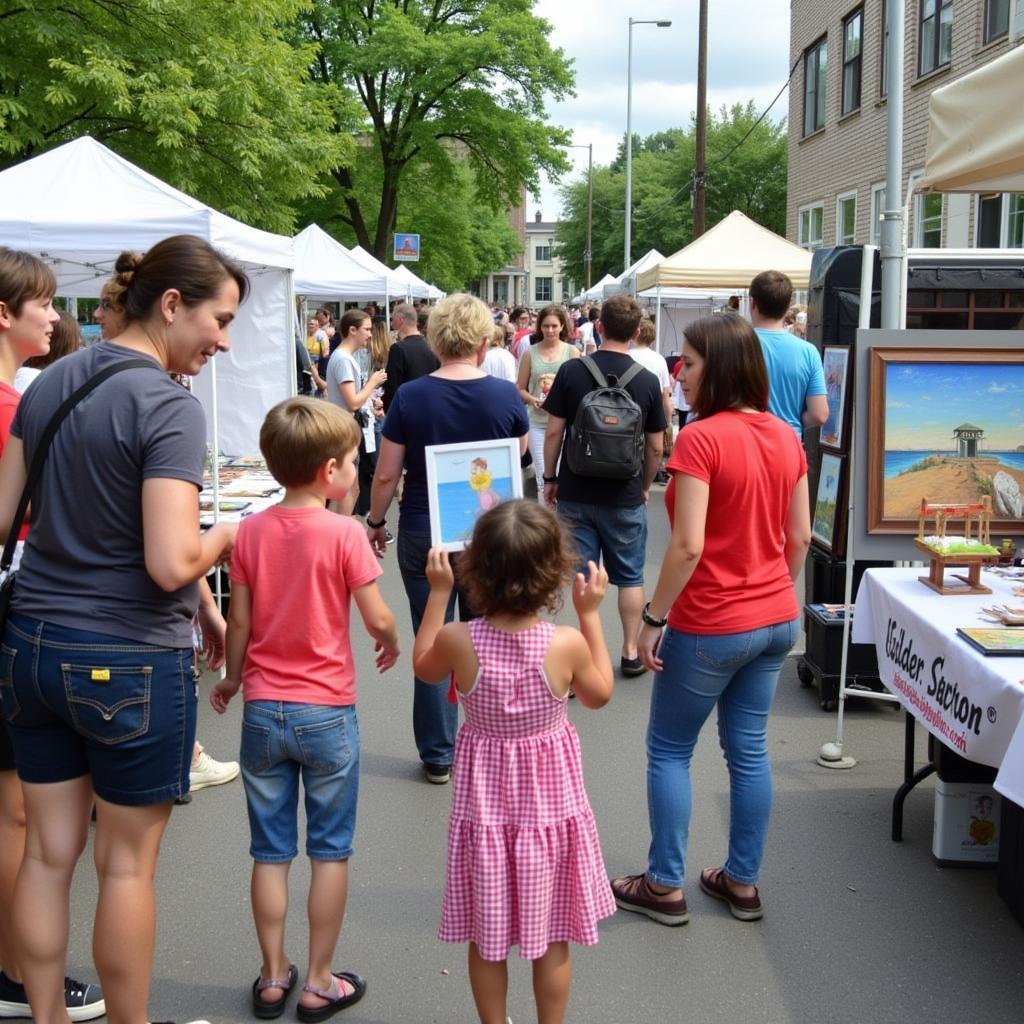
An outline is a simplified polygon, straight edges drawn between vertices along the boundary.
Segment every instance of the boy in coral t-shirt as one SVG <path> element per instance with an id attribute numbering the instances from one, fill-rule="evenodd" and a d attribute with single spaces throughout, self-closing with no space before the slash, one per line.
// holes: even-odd
<path id="1" fill-rule="evenodd" d="M 272 408 L 261 429 L 260 446 L 270 471 L 287 490 L 281 503 L 242 521 L 230 561 L 232 589 L 227 629 L 226 678 L 211 691 L 211 704 L 220 714 L 243 685 L 245 703 L 240 757 L 251 832 L 253 914 L 262 955 L 261 975 L 252 986 L 253 1013 L 261 1019 L 279 1016 L 299 974 L 283 949 L 290 863 L 297 854 L 298 781 L 302 778 L 307 820 L 306 854 L 311 859 L 309 964 L 297 1011 L 299 1021 L 320 1020 L 362 998 L 367 984 L 356 972 L 332 972 L 331 960 L 343 920 L 357 804 L 359 751 L 355 676 L 349 628 L 350 596 L 376 644 L 378 670 L 390 669 L 398 657 L 396 624 L 375 583 L 382 570 L 358 521 L 327 512 L 325 501 L 343 499 L 356 480 L 360 430 L 352 416 L 329 404 L 299 396 Z"/>

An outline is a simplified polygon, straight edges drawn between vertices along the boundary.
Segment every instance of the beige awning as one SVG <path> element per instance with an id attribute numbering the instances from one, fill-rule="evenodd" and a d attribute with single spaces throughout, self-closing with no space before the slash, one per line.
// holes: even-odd
<path id="1" fill-rule="evenodd" d="M 754 277 L 765 270 L 776 270 L 787 274 L 797 289 L 807 289 L 812 256 L 810 252 L 790 242 L 758 224 L 739 211 L 734 211 L 699 238 L 660 263 L 637 276 L 637 293 L 659 287 L 683 287 L 717 289 L 746 289 Z"/>
<path id="2" fill-rule="evenodd" d="M 944 192 L 1024 192 L 1024 46 L 1020 46 L 971 73 L 932 93 L 929 102 L 929 127 L 924 179 L 918 182 L 917 189 Z"/>

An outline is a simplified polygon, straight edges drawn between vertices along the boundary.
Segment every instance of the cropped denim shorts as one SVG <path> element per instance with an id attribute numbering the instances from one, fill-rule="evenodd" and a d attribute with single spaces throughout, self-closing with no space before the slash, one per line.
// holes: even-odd
<path id="1" fill-rule="evenodd" d="M 49 623 L 11 613 L 0 647 L 0 704 L 13 746 L 18 775 L 26 783 L 55 783 L 91 775 L 94 792 L 108 802 L 124 805 L 148 805 L 169 801 L 188 792 L 190 763 L 196 728 L 197 689 L 192 672 L 193 650 L 154 646 Z"/>
<path id="2" fill-rule="evenodd" d="M 647 505 L 632 507 L 607 506 L 558 500 L 557 512 L 569 529 L 580 558 L 580 570 L 585 574 L 588 560 L 600 564 L 602 558 L 611 584 L 620 587 L 643 587 L 647 531 Z"/>
<path id="3" fill-rule="evenodd" d="M 347 860 L 352 853 L 358 794 L 359 758 L 359 729 L 355 706 L 327 706 L 259 700 L 245 703 L 240 756 L 251 834 L 250 856 L 259 863 L 286 863 L 298 856 L 297 812 L 300 775 L 302 780 L 306 817 L 306 852 L 309 859 L 330 861 Z"/>

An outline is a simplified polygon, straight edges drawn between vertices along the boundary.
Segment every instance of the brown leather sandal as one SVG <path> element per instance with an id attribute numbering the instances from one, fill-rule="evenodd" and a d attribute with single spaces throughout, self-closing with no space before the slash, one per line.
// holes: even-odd
<path id="1" fill-rule="evenodd" d="M 612 881 L 611 886 L 617 905 L 622 909 L 643 914 L 663 925 L 674 926 L 686 924 L 689 920 L 685 894 L 673 899 L 667 899 L 652 889 L 645 873 L 634 875 L 627 875 Z"/>
<path id="2" fill-rule="evenodd" d="M 763 910 L 757 887 L 754 895 L 749 897 L 739 896 L 729 889 L 724 869 L 720 868 L 706 868 L 700 874 L 700 887 L 709 896 L 721 900 L 727 904 L 733 917 L 742 921 L 753 921 L 763 918 Z"/>

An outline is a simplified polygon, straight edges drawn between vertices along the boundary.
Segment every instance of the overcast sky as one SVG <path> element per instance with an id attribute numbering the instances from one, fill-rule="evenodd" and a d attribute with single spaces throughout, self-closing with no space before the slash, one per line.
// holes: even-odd
<path id="1" fill-rule="evenodd" d="M 553 25 L 552 41 L 575 61 L 577 97 L 549 105 L 551 121 L 572 131 L 574 144 L 594 144 L 594 164 L 609 164 L 625 131 L 628 19 L 672 19 L 671 28 L 642 25 L 633 27 L 632 131 L 643 136 L 668 128 L 686 126 L 696 106 L 698 0 L 538 0 L 534 10 Z M 714 0 L 709 3 L 708 100 L 712 108 L 753 99 L 759 111 L 771 102 L 788 74 L 789 0 Z M 527 218 L 540 208 L 546 220 L 556 219 L 559 212 L 558 185 L 544 181 L 540 198 L 528 197 Z M 586 175 L 587 151 L 572 148 L 568 153 L 578 173 Z M 771 116 L 784 116 L 788 109 L 788 95 L 781 96 Z"/>

